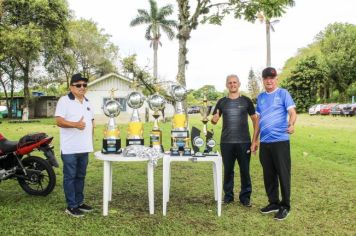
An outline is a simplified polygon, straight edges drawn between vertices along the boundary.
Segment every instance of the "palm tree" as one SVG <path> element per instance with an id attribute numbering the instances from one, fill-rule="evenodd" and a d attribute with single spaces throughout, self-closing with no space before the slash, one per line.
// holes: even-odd
<path id="1" fill-rule="evenodd" d="M 271 48 L 270 37 L 270 33 L 271 29 L 274 33 L 275 32 L 274 25 L 275 24 L 279 22 L 279 20 L 274 20 L 272 21 L 264 16 L 262 13 L 258 13 L 258 14 L 257 18 L 259 19 L 261 23 L 265 22 L 266 32 L 267 56 L 266 66 L 269 67 L 271 66 Z"/>
<path id="2" fill-rule="evenodd" d="M 135 26 L 143 24 L 149 25 L 146 29 L 145 38 L 151 42 L 149 47 L 153 47 L 154 57 L 154 62 L 153 75 L 154 79 L 157 79 L 157 57 L 158 45 L 162 46 L 160 39 L 161 37 L 161 30 L 166 33 L 169 39 L 172 40 L 175 35 L 174 29 L 177 28 L 177 22 L 174 20 L 170 20 L 166 18 L 173 13 L 173 6 L 170 4 L 165 6 L 159 9 L 155 0 L 149 0 L 150 6 L 150 13 L 146 10 L 142 9 L 138 9 L 138 15 L 131 21 L 130 26 Z"/>
<path id="3" fill-rule="evenodd" d="M 275 31 L 273 25 L 279 22 L 279 20 L 275 20 L 271 21 L 272 17 L 280 17 L 287 7 L 292 7 L 296 4 L 294 0 L 279 0 L 281 3 L 280 8 L 278 11 L 274 11 L 267 6 L 262 11 L 257 14 L 257 18 L 259 19 L 261 23 L 265 22 L 266 30 L 266 34 L 267 54 L 267 61 L 266 63 L 267 67 L 271 66 L 271 54 L 270 37 L 270 33 L 271 29 L 273 32 Z"/>

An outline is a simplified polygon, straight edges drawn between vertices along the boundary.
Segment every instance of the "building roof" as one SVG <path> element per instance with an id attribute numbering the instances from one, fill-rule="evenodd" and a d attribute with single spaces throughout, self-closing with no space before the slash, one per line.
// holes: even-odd
<path id="1" fill-rule="evenodd" d="M 108 74 L 103 76 L 89 83 L 88 84 L 89 87 L 95 85 L 95 84 L 100 82 L 106 79 L 111 77 L 115 77 L 119 79 L 123 80 L 129 83 L 133 83 L 133 81 L 129 78 L 120 74 L 114 73 L 110 73 Z"/>

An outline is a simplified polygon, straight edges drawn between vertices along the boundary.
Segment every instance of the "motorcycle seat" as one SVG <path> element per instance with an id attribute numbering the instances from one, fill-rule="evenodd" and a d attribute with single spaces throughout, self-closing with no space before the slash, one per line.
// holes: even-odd
<path id="1" fill-rule="evenodd" d="M 1 139 L 3 140 L 0 140 L 0 149 L 2 152 L 4 154 L 16 151 L 17 149 L 18 142 L 14 141 L 10 141 L 5 139 Z"/>

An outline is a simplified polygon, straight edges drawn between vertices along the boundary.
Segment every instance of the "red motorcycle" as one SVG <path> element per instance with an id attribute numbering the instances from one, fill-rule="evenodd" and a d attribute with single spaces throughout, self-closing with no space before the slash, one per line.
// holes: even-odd
<path id="1" fill-rule="evenodd" d="M 59 167 L 53 151 L 53 147 L 49 145 L 52 141 L 53 137 L 48 136 L 44 133 L 35 133 L 26 135 L 16 142 L 7 140 L 0 132 L 0 182 L 9 179 L 17 179 L 18 182 L 23 190 L 27 193 L 33 195 L 45 196 L 52 192 L 56 183 L 56 176 L 53 167 Z M 45 159 L 30 154 L 36 150 L 43 152 Z"/>

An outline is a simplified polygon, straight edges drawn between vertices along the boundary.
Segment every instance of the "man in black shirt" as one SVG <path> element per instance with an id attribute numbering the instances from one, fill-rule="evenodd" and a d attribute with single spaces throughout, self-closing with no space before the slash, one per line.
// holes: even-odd
<path id="1" fill-rule="evenodd" d="M 248 123 L 248 114 L 252 121 L 254 130 L 257 128 L 257 117 L 254 106 L 250 98 L 240 95 L 239 88 L 241 84 L 238 77 L 235 75 L 229 75 L 226 79 L 226 86 L 229 92 L 228 96 L 220 99 L 218 101 L 213 112 L 212 124 L 216 124 L 222 115 L 223 119 L 223 125 L 220 144 L 224 167 L 224 191 L 225 193 L 224 202 L 227 203 L 234 201 L 234 194 L 233 190 L 234 184 L 234 171 L 235 161 L 237 160 L 240 169 L 241 187 L 239 198 L 240 201 L 244 206 L 251 207 L 250 199 L 252 188 L 249 170 L 251 151 L 256 151 L 251 149 L 251 141 Z"/>

